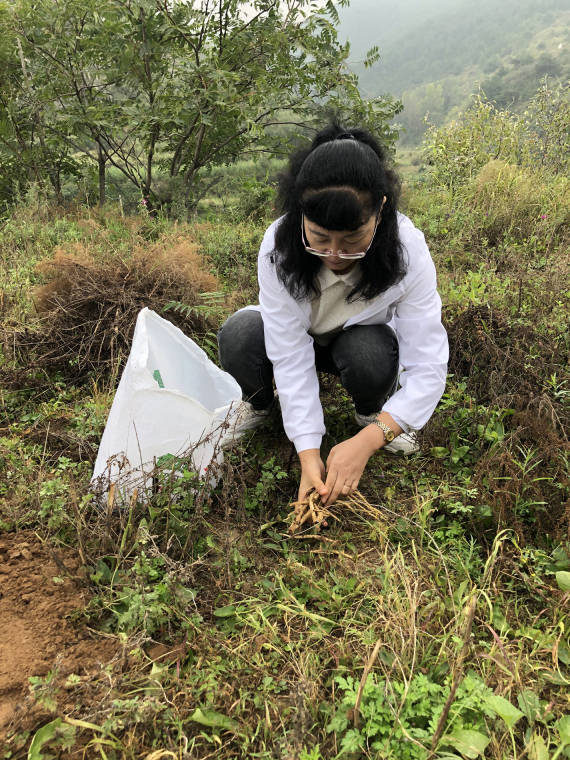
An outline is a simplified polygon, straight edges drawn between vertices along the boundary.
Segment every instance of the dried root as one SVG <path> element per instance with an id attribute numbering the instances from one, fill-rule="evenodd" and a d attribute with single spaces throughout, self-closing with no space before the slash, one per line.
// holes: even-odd
<path id="1" fill-rule="evenodd" d="M 334 518 L 330 511 L 322 504 L 319 494 L 313 489 L 304 500 L 298 501 L 293 503 L 294 510 L 291 516 L 292 520 L 288 531 L 290 535 L 294 535 L 304 526 L 313 528 L 318 533 L 322 524 L 329 518 Z"/>
<path id="2" fill-rule="evenodd" d="M 385 515 L 379 507 L 370 504 L 360 492 L 356 491 L 350 496 L 337 500 L 330 508 L 323 506 L 319 494 L 313 489 L 305 499 L 293 503 L 294 510 L 289 517 L 291 521 L 288 531 L 289 535 L 299 538 L 306 538 L 315 537 L 322 525 L 326 525 L 329 519 L 340 521 L 343 514 L 349 513 L 357 517 L 381 522 L 385 522 Z M 306 532 L 309 529 L 313 530 L 310 534 Z"/>

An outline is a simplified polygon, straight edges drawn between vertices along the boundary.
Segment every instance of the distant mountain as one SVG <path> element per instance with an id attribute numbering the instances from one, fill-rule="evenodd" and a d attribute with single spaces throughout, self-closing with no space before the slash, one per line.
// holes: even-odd
<path id="1" fill-rule="evenodd" d="M 413 142 L 422 135 L 424 115 L 429 112 L 431 122 L 440 123 L 466 102 L 466 98 L 480 87 L 501 106 L 515 106 L 530 98 L 544 75 L 565 80 L 570 74 L 570 13 L 567 0 L 422 0 L 352 0 L 350 7 L 340 9 L 339 37 L 351 43 L 350 65 L 358 75 L 363 94 L 371 97 L 386 93 L 402 97 L 406 107 L 401 120 L 408 130 L 408 137 Z M 367 69 L 362 65 L 366 51 L 375 45 L 379 47 L 380 61 Z"/>
<path id="2" fill-rule="evenodd" d="M 451 75 L 458 74 L 469 66 L 485 66 L 490 60 L 519 52 L 526 47 L 537 32 L 553 23 L 560 14 L 568 10 L 568 0 L 435 0 L 390 0 L 352 0 L 351 6 L 340 11 L 341 23 L 339 29 L 341 39 L 347 39 L 351 42 L 353 67 L 360 73 L 363 90 L 372 96 L 385 92 L 401 94 L 404 90 Z M 379 45 L 381 60 L 367 71 L 359 63 L 367 50 L 374 45 Z"/>

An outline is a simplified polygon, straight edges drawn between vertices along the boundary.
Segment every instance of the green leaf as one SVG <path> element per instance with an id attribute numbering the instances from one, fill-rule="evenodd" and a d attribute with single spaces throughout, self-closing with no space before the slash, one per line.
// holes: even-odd
<path id="1" fill-rule="evenodd" d="M 444 447 L 438 447 L 431 447 L 430 452 L 434 457 L 439 458 L 444 458 L 448 456 L 450 452 L 448 448 Z"/>
<path id="2" fill-rule="evenodd" d="M 170 453 L 166 453 L 157 458 L 156 463 L 157 467 L 164 467 L 168 465 L 173 465 L 176 461 L 177 457 Z M 158 387 L 165 387 L 163 385 Z"/>
<path id="3" fill-rule="evenodd" d="M 468 729 L 456 729 L 452 734 L 448 734 L 443 737 L 443 742 L 450 744 L 464 756 L 468 758 L 473 759 L 483 754 L 490 740 L 487 736 L 477 731 Z"/>
<path id="4" fill-rule="evenodd" d="M 451 456 L 452 463 L 457 464 L 469 451 L 469 446 L 464 445 L 453 449 Z"/>
<path id="5" fill-rule="evenodd" d="M 549 683 L 561 686 L 568 686 L 570 683 L 570 681 L 563 676 L 560 672 L 552 671 L 554 672 L 545 672 L 543 676 L 544 680 Z"/>
<path id="6" fill-rule="evenodd" d="M 235 732 L 238 727 L 238 723 L 224 714 L 208 709 L 197 708 L 190 717 L 191 720 L 207 727 L 218 728 Z"/>
<path id="7" fill-rule="evenodd" d="M 30 744 L 28 751 L 28 760 L 44 760 L 48 756 L 43 754 L 42 750 L 45 745 L 55 740 L 59 746 L 67 749 L 73 746 L 75 739 L 75 727 L 69 725 L 63 722 L 61 718 L 57 718 L 40 728 L 35 734 Z"/>
<path id="8" fill-rule="evenodd" d="M 558 659 L 566 665 L 570 665 L 570 649 L 564 644 L 560 643 L 558 647 Z"/>
<path id="9" fill-rule="evenodd" d="M 523 691 L 518 695 L 517 699 L 519 707 L 531 724 L 540 718 L 541 711 L 540 708 L 540 701 L 538 695 L 529 689 Z"/>
<path id="10" fill-rule="evenodd" d="M 570 570 L 570 556 L 565 550 L 562 546 L 558 546 L 552 553 L 552 557 L 555 565 L 557 569 L 562 570 Z"/>
<path id="11" fill-rule="evenodd" d="M 560 737 L 560 739 L 564 746 L 569 745 L 570 743 L 570 716 L 564 716 L 557 722 L 557 727 Z"/>
<path id="12" fill-rule="evenodd" d="M 231 616 L 235 615 L 236 608 L 234 605 L 231 605 L 215 609 L 214 609 L 213 613 L 215 617 L 222 618 L 233 617 Z"/>
<path id="13" fill-rule="evenodd" d="M 561 590 L 566 591 L 570 591 L 570 572 L 566 571 L 557 571 L 556 574 L 556 580 L 558 585 Z"/>
<path id="14" fill-rule="evenodd" d="M 538 734 L 533 734 L 529 743 L 527 746 L 529 760 L 549 760 L 549 754 L 545 743 L 543 737 Z"/>
<path id="15" fill-rule="evenodd" d="M 360 752 L 362 749 L 363 739 L 359 731 L 354 729 L 350 729 L 343 738 L 341 744 L 341 754 Z"/>
<path id="16" fill-rule="evenodd" d="M 485 704 L 505 722 L 510 730 L 522 716 L 523 718 L 523 713 L 515 707 L 507 700 L 501 696 L 493 695 L 485 698 Z"/>

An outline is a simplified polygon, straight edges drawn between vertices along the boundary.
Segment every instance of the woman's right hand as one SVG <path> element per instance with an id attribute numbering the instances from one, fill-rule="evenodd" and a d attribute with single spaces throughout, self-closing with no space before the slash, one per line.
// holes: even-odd
<path id="1" fill-rule="evenodd" d="M 319 449 L 308 449 L 298 453 L 301 465 L 301 478 L 298 495 L 298 501 L 305 499 L 309 491 L 313 488 L 318 492 L 324 502 L 328 494 L 328 490 L 325 485 L 324 481 L 325 477 L 325 467 L 320 455 Z"/>

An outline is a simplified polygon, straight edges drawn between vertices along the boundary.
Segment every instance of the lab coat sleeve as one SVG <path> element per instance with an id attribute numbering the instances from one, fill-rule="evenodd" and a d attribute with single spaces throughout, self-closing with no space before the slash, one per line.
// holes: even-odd
<path id="1" fill-rule="evenodd" d="M 447 334 L 441 322 L 441 300 L 436 288 L 436 271 L 422 233 L 414 228 L 413 237 L 408 243 L 414 245 L 414 268 L 396 305 L 393 323 L 399 342 L 401 372 L 399 389 L 384 405 L 384 410 L 405 423 L 408 429 L 420 430 L 431 416 L 445 388 L 448 357 L 448 347 Z"/>
<path id="2" fill-rule="evenodd" d="M 291 296 L 277 276 L 274 249 L 274 225 L 267 231 L 261 246 L 258 261 L 259 297 L 267 355 L 273 365 L 275 381 L 280 403 L 285 431 L 298 452 L 311 448 L 319 449 L 325 430 L 323 412 L 319 397 L 319 387 L 315 363 L 315 357 L 312 337 L 308 334 L 309 320 L 300 303 Z"/>

